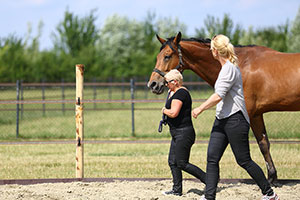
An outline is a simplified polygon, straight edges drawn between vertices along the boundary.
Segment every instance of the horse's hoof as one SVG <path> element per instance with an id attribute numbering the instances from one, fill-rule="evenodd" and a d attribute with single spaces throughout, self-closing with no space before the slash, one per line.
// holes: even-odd
<path id="1" fill-rule="evenodd" d="M 278 179 L 274 180 L 269 184 L 273 187 L 282 187 L 282 184 L 278 182 L 280 181 L 276 180 Z"/>
<path id="2" fill-rule="evenodd" d="M 274 184 L 272 183 L 277 181 L 277 173 L 275 169 L 273 167 L 272 169 L 268 169 L 268 180 L 270 184 Z"/>
<path id="3" fill-rule="evenodd" d="M 280 187 L 283 185 L 278 182 L 277 173 L 275 173 L 273 174 L 268 176 L 268 182 L 269 182 L 271 186 L 276 187 Z"/>

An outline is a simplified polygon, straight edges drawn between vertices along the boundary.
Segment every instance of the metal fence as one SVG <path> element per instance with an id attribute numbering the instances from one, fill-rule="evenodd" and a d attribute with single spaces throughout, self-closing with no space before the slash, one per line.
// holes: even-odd
<path id="1" fill-rule="evenodd" d="M 15 83 L 0 84 L 0 109 L 1 113 L 0 120 L 0 139 L 4 140 L 18 138 L 61 139 L 70 139 L 75 138 L 75 83 L 45 83 L 24 83 L 19 81 Z M 146 85 L 146 81 L 137 81 L 131 78 L 131 81 L 113 82 L 90 82 L 84 84 L 84 104 L 85 138 L 108 138 L 131 137 L 166 137 L 168 130 L 166 126 L 161 134 L 157 133 L 158 124 L 161 118 L 160 110 L 164 103 L 166 95 L 156 95 L 151 93 Z M 279 113 L 269 113 L 265 114 L 265 119 L 270 138 L 300 138 L 300 128 L 299 130 L 300 118 L 299 113 L 294 112 L 281 112 Z M 191 91 L 194 106 L 198 105 L 213 93 L 212 88 L 202 81 L 188 81 L 183 84 Z M 208 137 L 214 118 L 214 109 L 202 113 L 194 123 L 198 137 Z"/>

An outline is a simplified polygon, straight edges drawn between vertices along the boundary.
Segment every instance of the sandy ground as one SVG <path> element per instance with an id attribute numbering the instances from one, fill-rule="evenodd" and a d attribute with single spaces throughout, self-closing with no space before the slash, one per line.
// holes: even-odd
<path id="1" fill-rule="evenodd" d="M 186 199 L 199 199 L 204 190 L 204 184 L 195 181 L 185 180 L 183 184 L 184 187 L 183 196 L 179 197 L 175 196 L 164 196 L 162 192 L 170 189 L 172 185 L 171 180 L 164 180 L 160 181 L 125 181 L 103 182 L 82 182 L 37 184 L 29 185 L 0 185 L 0 200 L 7 200 L 17 199 L 24 200 L 96 200 L 103 199 L 107 200 L 126 199 L 141 200 L 139 199 L 152 200 Z M 218 187 L 217 198 L 219 200 L 260 200 L 262 196 L 257 185 L 240 183 L 234 184 L 229 184 L 219 183 Z M 274 191 L 280 196 L 281 200 L 300 199 L 300 184 L 290 183 L 274 188 Z"/>

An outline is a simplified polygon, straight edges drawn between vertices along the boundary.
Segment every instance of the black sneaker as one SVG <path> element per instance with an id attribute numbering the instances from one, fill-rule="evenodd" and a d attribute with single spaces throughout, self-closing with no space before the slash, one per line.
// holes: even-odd
<path id="1" fill-rule="evenodd" d="M 168 191 L 161 192 L 165 195 L 169 195 L 182 196 L 182 193 L 180 192 L 176 192 L 172 190 Z"/>

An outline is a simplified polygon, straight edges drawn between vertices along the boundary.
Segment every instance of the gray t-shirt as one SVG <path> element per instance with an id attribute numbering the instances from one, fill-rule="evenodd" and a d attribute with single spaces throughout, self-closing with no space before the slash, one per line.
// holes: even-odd
<path id="1" fill-rule="evenodd" d="M 239 111 L 243 111 L 242 112 L 245 118 L 250 125 L 249 117 L 246 109 L 244 96 L 243 91 L 243 85 L 241 73 L 238 67 L 233 64 L 228 60 L 222 67 L 215 84 L 215 92 L 223 99 L 216 105 L 216 118 L 221 119 L 226 118 Z"/>

